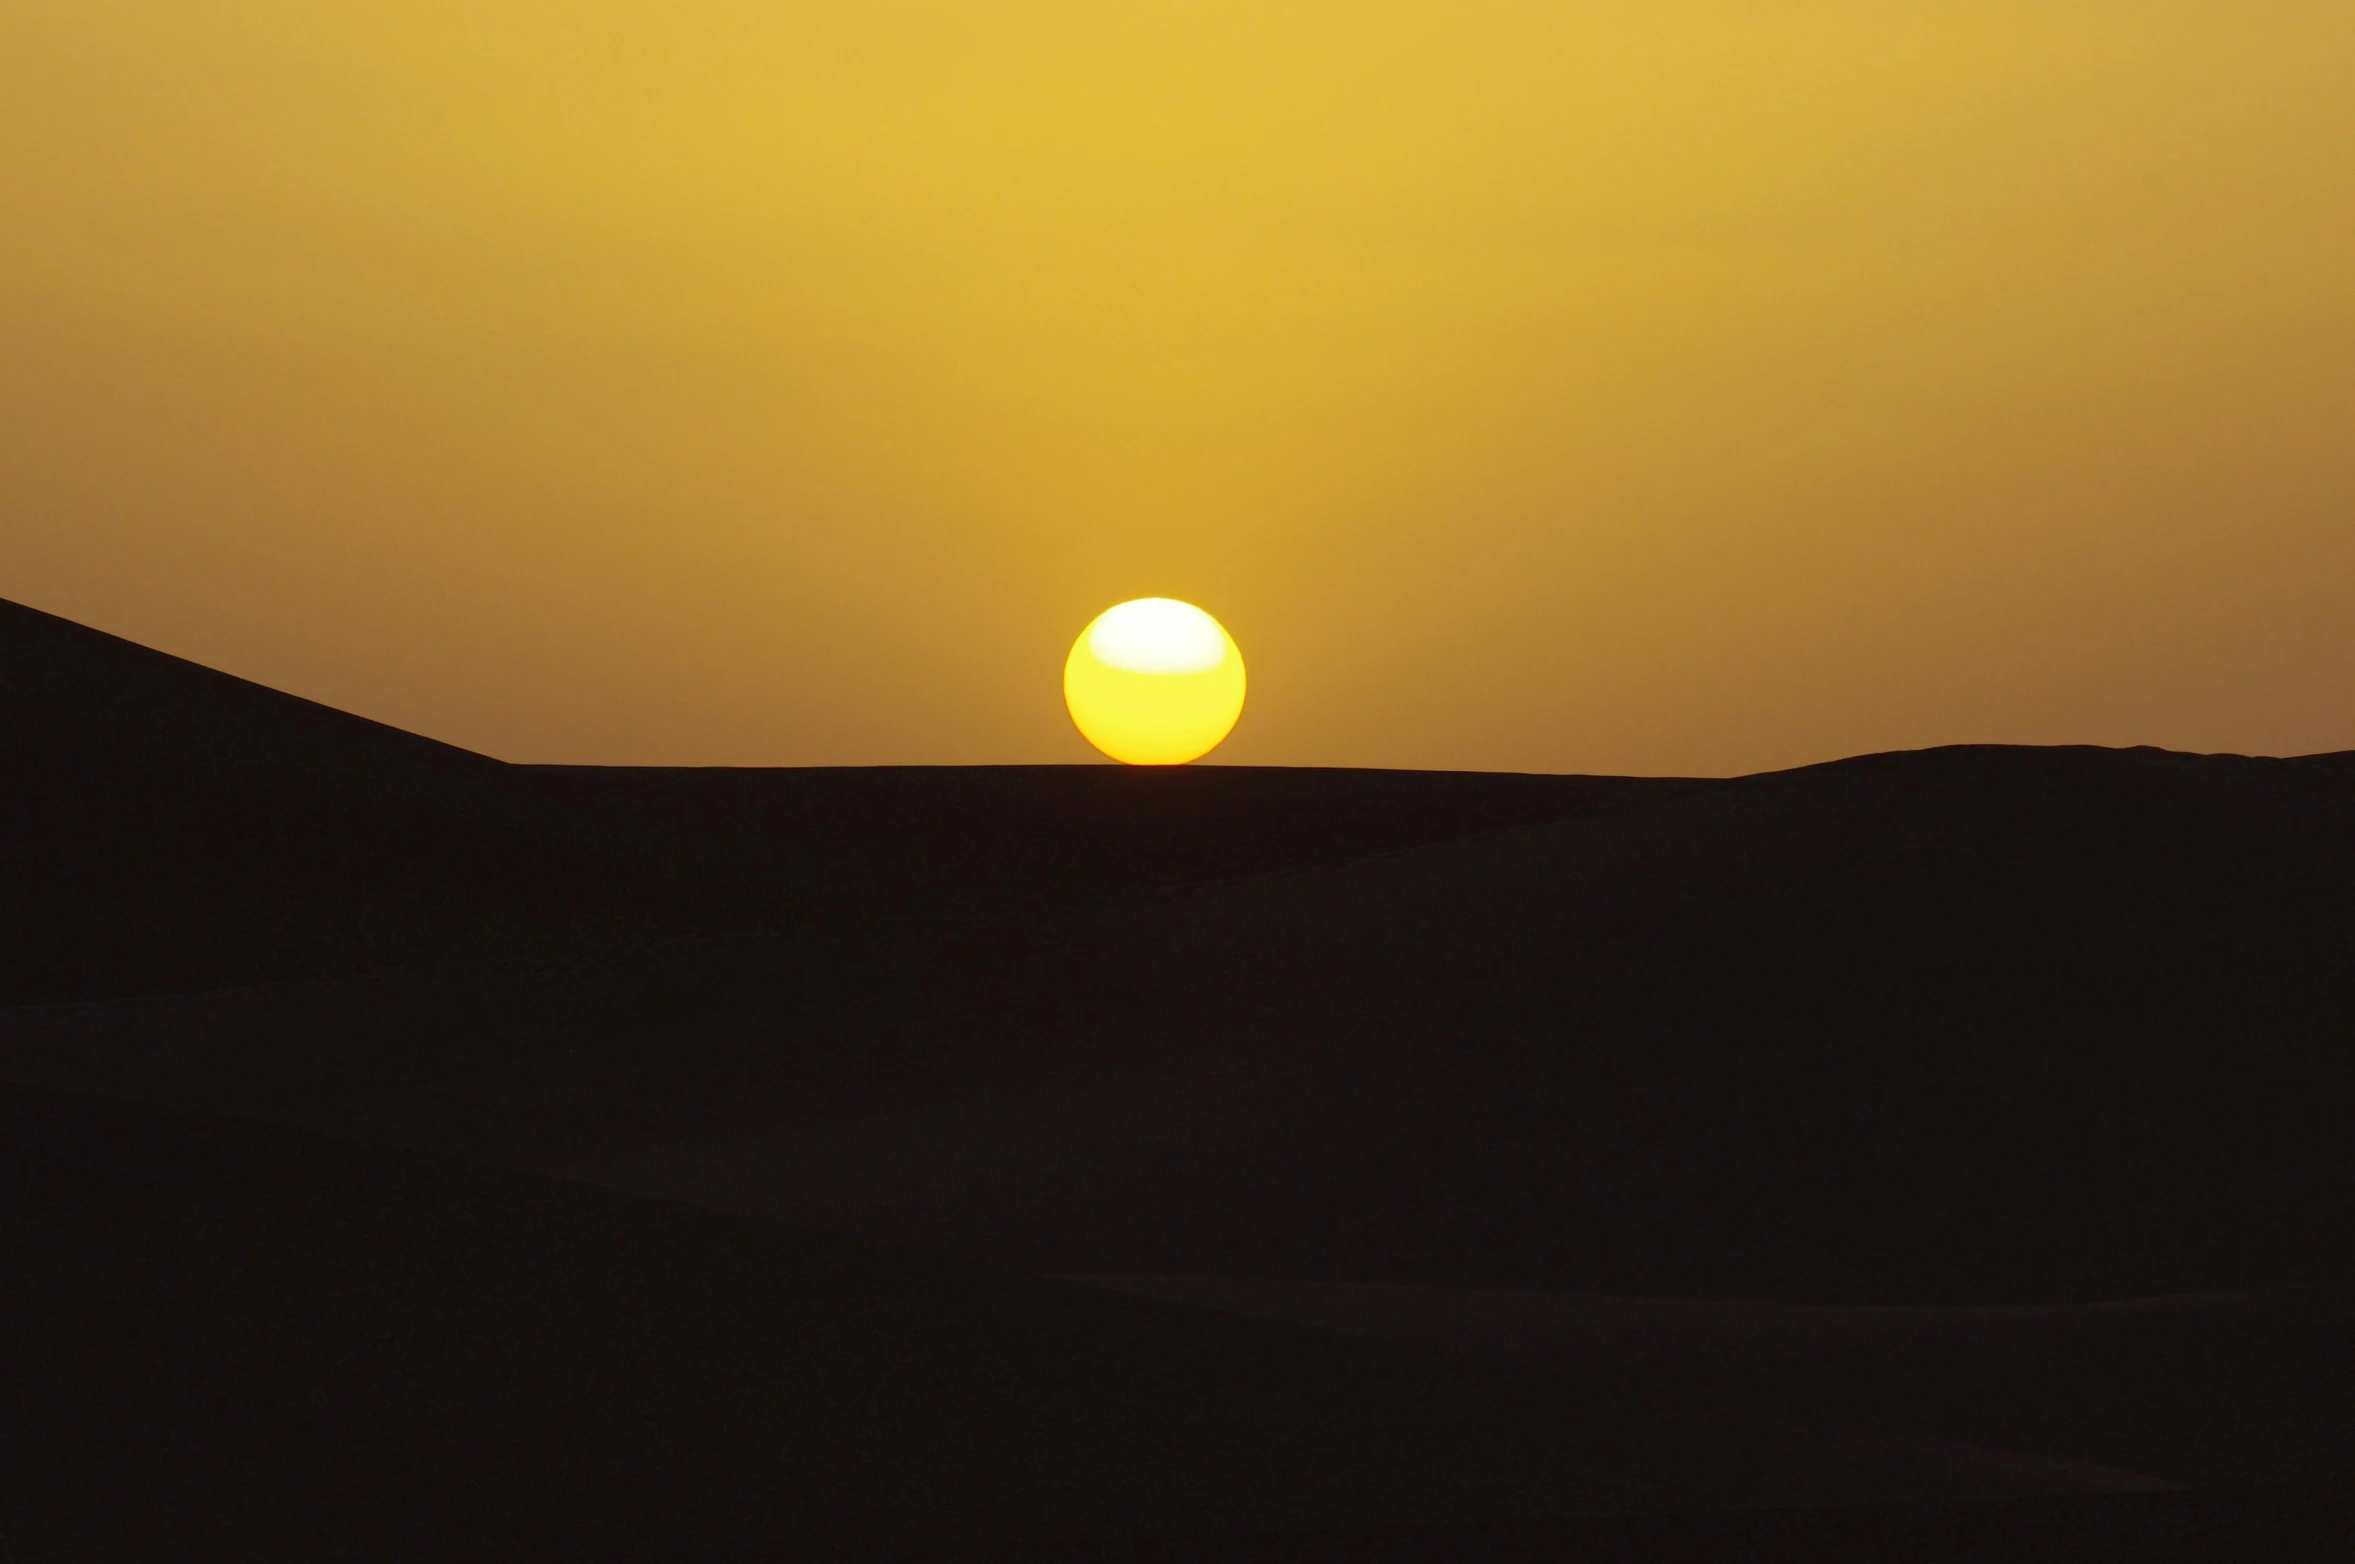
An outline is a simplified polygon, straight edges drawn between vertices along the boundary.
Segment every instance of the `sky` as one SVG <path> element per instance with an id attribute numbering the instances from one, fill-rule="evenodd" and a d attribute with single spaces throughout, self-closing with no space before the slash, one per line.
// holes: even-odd
<path id="1" fill-rule="evenodd" d="M 2355 747 L 2355 6 L 2266 0 L 1120 0 L 20 0 L 0 10 L 0 596 L 513 761 L 762 765 L 1049 762 L 1094 759 L 1061 708 L 1063 656 L 1093 615 L 1128 597 L 1178 596 L 1219 616 L 1249 661 L 1252 695 L 1220 762 L 1722 775 L 1943 742 L 2098 743 L 2286 754 Z"/>

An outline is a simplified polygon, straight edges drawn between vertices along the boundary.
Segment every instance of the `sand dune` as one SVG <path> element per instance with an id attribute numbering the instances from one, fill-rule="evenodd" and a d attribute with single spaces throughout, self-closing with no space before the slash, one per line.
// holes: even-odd
<path id="1" fill-rule="evenodd" d="M 0 600 L 0 729 L 10 738 L 0 788 L 10 873 L 0 892 L 0 1002 L 85 1001 L 444 962 L 605 948 L 652 938 L 1133 898 L 1176 886 L 1296 868 L 1540 821 L 1592 815 L 1702 785 L 1643 779 L 1201 768 L 1145 776 L 1106 766 L 745 771 L 511 766 L 307 702 Z"/>
<path id="2" fill-rule="evenodd" d="M 1960 750 L 1877 758 L 1730 785 L 1610 813 L 1138 901 L 664 940 L 579 954 L 125 1004 L 19 1009 L 0 1024 L 0 1061 L 23 1077 L 236 1112 L 541 1168 L 1054 1270 L 1305 1277 L 1828 1302 L 2027 1302 L 2292 1283 L 2335 1274 L 2355 1251 L 2355 1152 L 2340 1128 L 2355 1105 L 2349 849 L 2344 765 L 2140 753 Z"/>
<path id="3" fill-rule="evenodd" d="M 1097 767 L 719 773 L 504 767 L 0 604 L 0 816 L 9 846 L 0 1017 L 11 1273 L 23 1395 L 82 1461 L 31 1516 L 248 1534 L 282 1511 L 284 1547 L 400 1551 L 448 1534 L 515 1556 L 632 1556 L 666 1535 L 714 1554 L 823 1534 L 848 1545 L 1278 1531 L 1444 1525 L 1435 1556 L 1478 1556 L 1504 1517 L 1970 1499 L 2343 1475 L 2355 1233 L 2355 755 L 2276 760 L 2139 751 L 1957 747 L 1722 781 Z M 1828 1519 L 1794 1546 L 1884 1548 Z M 1153 1302 L 1044 1277 L 1131 1277 Z M 1641 1529 L 1582 1537 L 1646 1557 Z"/>

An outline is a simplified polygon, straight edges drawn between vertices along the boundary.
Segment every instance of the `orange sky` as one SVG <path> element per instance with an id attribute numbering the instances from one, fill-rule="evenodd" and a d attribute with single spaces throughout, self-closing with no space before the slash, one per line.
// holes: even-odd
<path id="1" fill-rule="evenodd" d="M 1090 759 L 1060 707 L 1062 656 L 1089 617 L 1124 597 L 1178 595 L 1220 615 L 1251 661 L 1252 701 L 1220 761 L 1719 774 L 1943 741 L 2102 742 L 2294 754 L 2355 743 L 2355 4 L 1565 0 L 732 0 L 36 0 L 0 10 L 0 594 L 508 759 L 749 765 Z"/>

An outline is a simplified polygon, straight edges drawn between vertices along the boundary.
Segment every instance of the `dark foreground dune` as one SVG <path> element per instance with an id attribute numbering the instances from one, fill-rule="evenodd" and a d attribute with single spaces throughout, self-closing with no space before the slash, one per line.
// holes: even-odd
<path id="1" fill-rule="evenodd" d="M 11 1088 L 1 1093 L 8 1413 L 17 1441 L 0 1523 L 34 1557 L 79 1541 L 145 1551 L 205 1542 L 233 1553 L 355 1548 L 365 1557 L 739 1558 L 771 1551 L 1290 1530 L 1906 1496 L 2097 1492 L 2161 1486 L 2070 1463 L 1781 1427 L 1767 1417 L 1683 1419 L 1629 1397 L 1441 1356 L 918 1257 L 751 1220 L 432 1162 L 276 1129 Z"/>
<path id="2" fill-rule="evenodd" d="M 507 767 L 0 604 L 0 1056 L 8 1275 L 7 1511 L 20 1536 L 241 1556 L 721 1557 L 904 1546 L 1081 1557 L 1995 1558 L 2333 1556 L 2355 1426 L 2355 761 L 1979 747 L 1879 756 L 1734 781 L 1113 767 L 701 772 Z"/>
<path id="3" fill-rule="evenodd" d="M 1607 813 L 1135 900 L 648 938 L 516 957 L 103 1004 L 19 1008 L 0 1024 L 0 1063 L 29 1079 L 228 1111 L 551 1171 L 1059 1272 L 1243 1276 L 1823 1303 L 2047 1303 L 2327 1281 L 2355 1260 L 2355 1055 L 2344 1045 L 2355 1013 L 2355 863 L 2345 765 L 2131 752 L 1963 750 L 1881 757 L 1710 787 Z"/>

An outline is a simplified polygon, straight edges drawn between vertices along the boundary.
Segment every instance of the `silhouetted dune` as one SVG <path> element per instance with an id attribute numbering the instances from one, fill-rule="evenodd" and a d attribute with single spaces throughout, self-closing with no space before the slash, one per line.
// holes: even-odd
<path id="1" fill-rule="evenodd" d="M 9 1017 L 0 1055 L 19 1074 L 544 1167 L 1053 1270 L 1488 1285 L 1698 1297 L 1956 1303 L 2110 1297 L 2282 1283 L 2343 1274 L 2355 1252 L 2355 1082 L 2349 785 L 2344 765 L 2130 752 L 1965 749 L 1879 757 L 1725 785 L 1614 813 L 1126 904 L 733 936 L 569 959 Z"/>
<path id="2" fill-rule="evenodd" d="M 4 601 L 0 605 L 0 824 L 9 854 L 0 892 L 0 1002 L 79 999 L 198 989 L 415 962 L 602 944 L 683 928 L 734 927 L 775 910 L 777 895 L 693 875 L 567 829 L 565 820 L 521 797 L 501 763 L 235 679 Z"/>
<path id="3" fill-rule="evenodd" d="M 480 960 L 838 919 L 1117 899 L 1187 883 L 1257 874 L 1622 806 L 1695 785 L 1651 780 L 1212 768 L 1144 776 L 1107 766 L 755 771 L 510 766 L 268 689 L 0 600 L 0 824 L 10 852 L 0 895 L 0 1002 L 87 1000 L 217 988 L 410 964 Z"/>
<path id="4" fill-rule="evenodd" d="M 2355 1334 L 2334 1286 L 2355 1271 L 2355 755 L 2282 760 L 2090 749 L 1949 748 L 1724 781 L 1096 767 L 680 771 L 503 766 L 0 604 L 0 1076 L 382 1143 L 377 1149 L 10 1088 L 0 1109 L 8 1240 L 19 1526 L 152 1528 L 390 1557 L 457 1535 L 513 1557 L 712 1552 L 830 1535 L 848 1543 L 1335 1527 L 1302 1556 L 1515 1557 L 1494 1531 L 1395 1527 L 1581 1511 L 1809 1503 L 2344 1475 Z M 1794 1547 L 1930 1546 L 1927 1511 L 1882 1533 L 1837 1517 L 1765 1528 Z M 1703 1532 L 1576 1532 L 1600 1556 L 1675 1557 Z M 1231 1317 L 1013 1274 L 1134 1276 Z M 2022 1548 L 2054 1546 L 2098 1506 L 1986 1523 Z M 31 1488 L 33 1428 L 75 1480 Z"/>
<path id="5" fill-rule="evenodd" d="M 578 1165 L 918 1241 L 960 1244 L 1063 1269 L 1453 1282 L 1696 1296 L 1962 1302 L 2104 1297 L 2294 1280 L 2341 1272 L 2351 1256 L 2354 983 L 2348 788 L 2336 766 L 2094 752 L 1953 751 L 1876 759 L 1740 784 L 1608 817 L 1226 889 L 1115 914 L 870 947 L 678 954 L 658 1013 L 702 1002 L 745 1069 L 699 1117 L 774 1120 Z M 801 1038 L 858 1038 L 857 1065 L 809 1057 Z M 791 1000 L 755 997 L 786 973 Z"/>

